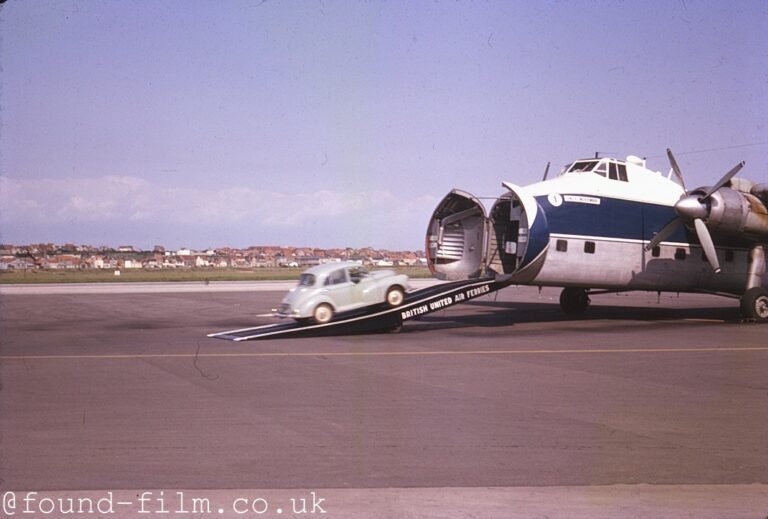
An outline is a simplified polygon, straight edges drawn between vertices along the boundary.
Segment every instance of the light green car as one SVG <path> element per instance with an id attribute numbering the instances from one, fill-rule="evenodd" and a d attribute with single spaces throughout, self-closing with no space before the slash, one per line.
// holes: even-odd
<path id="1" fill-rule="evenodd" d="M 278 308 L 272 310 L 278 317 L 290 317 L 300 321 L 306 320 L 321 324 L 331 321 L 335 314 L 371 305 L 385 303 L 391 307 L 396 307 L 403 303 L 406 291 L 410 289 L 408 276 L 396 273 L 391 270 L 368 271 L 356 262 L 336 262 L 313 267 L 302 273 L 297 286 L 289 291 Z"/>

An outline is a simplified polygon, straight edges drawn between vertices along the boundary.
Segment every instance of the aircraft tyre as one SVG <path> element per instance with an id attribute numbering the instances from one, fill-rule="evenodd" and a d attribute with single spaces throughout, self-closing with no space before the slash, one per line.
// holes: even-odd
<path id="1" fill-rule="evenodd" d="M 387 304 L 391 307 L 395 307 L 399 306 L 403 303 L 404 299 L 404 292 L 401 286 L 391 286 L 387 291 L 386 296 L 386 300 Z"/>
<path id="2" fill-rule="evenodd" d="M 563 312 L 569 315 L 576 315 L 584 313 L 590 303 L 590 299 L 585 289 L 569 287 L 563 289 L 560 296 L 560 305 Z"/>
<path id="3" fill-rule="evenodd" d="M 313 319 L 315 323 L 320 324 L 324 324 L 330 322 L 333 317 L 334 312 L 332 307 L 328 304 L 322 303 L 317 306 L 313 312 Z"/>
<path id="4" fill-rule="evenodd" d="M 760 287 L 755 287 L 748 290 L 741 298 L 741 311 L 744 317 L 748 319 L 753 319 L 759 323 L 768 323 L 768 291 Z"/>

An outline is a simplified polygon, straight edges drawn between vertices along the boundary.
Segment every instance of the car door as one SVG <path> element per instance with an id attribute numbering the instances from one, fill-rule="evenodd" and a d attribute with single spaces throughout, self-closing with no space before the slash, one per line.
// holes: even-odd
<path id="1" fill-rule="evenodd" d="M 336 311 L 342 311 L 354 306 L 353 295 L 353 284 L 349 279 L 345 268 L 341 268 L 331 272 L 327 277 L 323 288 L 322 293 L 328 297 L 332 301 Z"/>
<path id="2" fill-rule="evenodd" d="M 381 302 L 384 298 L 380 295 L 381 290 L 375 279 L 362 267 L 352 267 L 350 270 L 350 278 L 353 282 L 354 286 L 352 290 L 353 296 L 353 303 L 357 305 L 368 305 Z"/>

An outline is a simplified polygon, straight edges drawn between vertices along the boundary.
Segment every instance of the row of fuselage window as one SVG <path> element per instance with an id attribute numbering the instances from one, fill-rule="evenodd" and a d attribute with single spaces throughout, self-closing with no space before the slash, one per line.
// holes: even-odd
<path id="1" fill-rule="evenodd" d="M 596 251 L 596 243 L 593 241 L 584 241 L 583 252 L 589 254 L 594 254 Z M 556 242 L 556 250 L 559 252 L 568 252 L 568 240 L 558 239 Z M 675 260 L 686 260 L 688 253 L 685 248 L 676 248 L 674 256 Z M 734 251 L 727 249 L 725 252 L 725 262 L 734 262 Z M 659 246 L 657 246 L 652 249 L 651 253 L 652 257 L 657 258 L 661 256 L 661 250 Z M 701 254 L 703 262 L 707 260 L 703 250 Z"/>

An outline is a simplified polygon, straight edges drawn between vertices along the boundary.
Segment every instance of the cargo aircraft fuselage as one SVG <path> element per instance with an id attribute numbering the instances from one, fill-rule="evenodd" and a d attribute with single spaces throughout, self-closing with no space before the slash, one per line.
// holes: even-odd
<path id="1" fill-rule="evenodd" d="M 760 321 L 768 321 L 768 293 L 765 286 L 765 245 L 768 240 L 768 199 L 766 187 L 733 177 L 744 164 L 735 167 L 716 185 L 686 192 L 674 157 L 669 153 L 673 168 L 681 183 L 646 168 L 645 161 L 632 155 L 625 160 L 601 158 L 578 160 L 566 166 L 559 176 L 523 187 L 503 181 L 504 193 L 495 200 L 488 214 L 479 199 L 464 191 L 453 190 L 440 202 L 429 222 L 427 234 L 427 260 L 432 273 L 440 279 L 453 280 L 489 277 L 512 284 L 564 287 L 560 303 L 567 313 L 577 313 L 587 308 L 589 290 L 622 291 L 634 290 L 714 293 L 740 297 L 745 316 Z"/>

